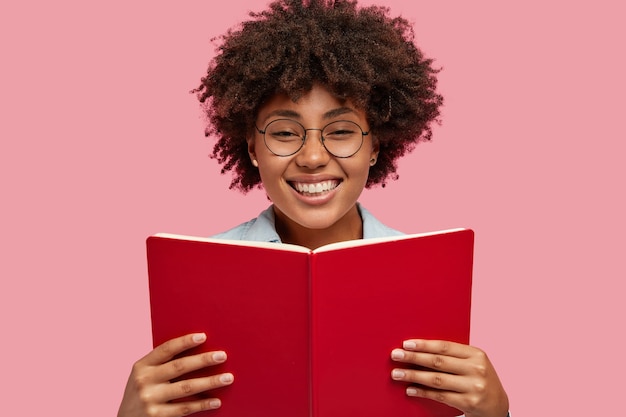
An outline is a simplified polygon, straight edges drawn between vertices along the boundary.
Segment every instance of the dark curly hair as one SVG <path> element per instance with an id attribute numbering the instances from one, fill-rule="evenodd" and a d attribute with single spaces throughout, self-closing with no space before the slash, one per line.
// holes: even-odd
<path id="1" fill-rule="evenodd" d="M 431 122 L 437 122 L 443 99 L 436 91 L 437 71 L 414 44 L 414 35 L 410 23 L 402 17 L 390 18 L 388 8 L 379 6 L 359 7 L 356 0 L 279 0 L 271 3 L 266 11 L 249 13 L 252 19 L 230 30 L 220 38 L 222 42 L 199 87 L 191 91 L 197 94 L 207 118 L 206 136 L 214 135 L 218 138 L 211 156 L 223 165 L 221 172 L 234 171 L 231 187 L 247 192 L 261 183 L 258 171 L 251 163 L 248 153 L 246 137 L 252 131 L 257 113 L 264 102 L 277 93 L 287 94 L 294 101 L 309 91 L 315 83 L 321 83 L 339 98 L 348 99 L 356 106 L 365 110 L 372 133 L 379 142 L 380 149 L 377 164 L 371 167 L 366 187 L 383 183 L 390 177 L 396 180 L 396 160 L 414 147 L 420 140 L 431 140 Z"/>

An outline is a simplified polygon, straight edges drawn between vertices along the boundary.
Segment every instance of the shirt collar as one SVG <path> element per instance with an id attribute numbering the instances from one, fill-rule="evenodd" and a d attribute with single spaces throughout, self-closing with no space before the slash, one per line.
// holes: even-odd
<path id="1" fill-rule="evenodd" d="M 249 223 L 249 227 L 244 231 L 242 239 L 250 241 L 259 241 L 281 243 L 280 237 L 276 231 L 275 224 L 275 216 L 273 208 L 273 204 L 269 207 L 262 212 L 261 212 L 254 222 Z"/>
<path id="2" fill-rule="evenodd" d="M 275 227 L 275 213 L 274 215 L 273 205 L 264 210 L 257 218 L 256 221 L 252 222 L 243 233 L 243 239 L 246 240 L 271 242 L 280 243 L 281 241 Z M 363 239 L 400 235 L 403 234 L 385 225 L 378 220 L 367 210 L 358 203 L 356 204 L 363 222 Z"/>

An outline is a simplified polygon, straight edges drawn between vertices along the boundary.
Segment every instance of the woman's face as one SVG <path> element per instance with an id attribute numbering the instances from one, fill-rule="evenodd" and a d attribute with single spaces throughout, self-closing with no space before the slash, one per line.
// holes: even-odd
<path id="1" fill-rule="evenodd" d="M 347 158 L 339 158 L 330 154 L 322 144 L 319 130 L 307 130 L 304 146 L 296 153 L 290 156 L 276 156 L 265 146 L 263 134 L 257 132 L 248 140 L 250 156 L 257 163 L 263 185 L 277 212 L 277 219 L 293 222 L 307 229 L 326 229 L 332 227 L 347 215 L 358 214 L 355 205 L 367 181 L 371 161 L 377 158 L 378 148 L 373 144 L 371 134 L 364 136 L 361 148 L 353 155 Z M 358 124 L 364 132 L 370 131 L 365 112 L 354 107 L 349 100 L 342 102 L 321 85 L 315 85 L 312 90 L 295 102 L 285 95 L 276 95 L 261 107 L 256 120 L 256 126 L 262 130 L 271 122 L 277 119 L 294 119 L 307 129 L 320 129 L 333 121 L 348 120 Z"/>

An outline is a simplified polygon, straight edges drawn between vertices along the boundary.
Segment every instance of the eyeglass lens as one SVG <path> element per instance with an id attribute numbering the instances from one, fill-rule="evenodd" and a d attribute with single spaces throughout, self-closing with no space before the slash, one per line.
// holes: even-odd
<path id="1" fill-rule="evenodd" d="M 305 129 L 298 121 L 287 119 L 278 119 L 269 123 L 266 127 L 264 133 L 265 144 L 272 153 L 281 156 L 287 156 L 292 155 L 299 151 L 304 144 L 306 136 L 308 130 L 320 130 L 318 129 Z M 365 133 L 362 130 L 359 125 L 351 121 L 335 121 L 325 126 L 322 130 L 321 134 L 323 144 L 328 152 L 337 157 L 348 157 L 354 155 L 361 147 Z"/>

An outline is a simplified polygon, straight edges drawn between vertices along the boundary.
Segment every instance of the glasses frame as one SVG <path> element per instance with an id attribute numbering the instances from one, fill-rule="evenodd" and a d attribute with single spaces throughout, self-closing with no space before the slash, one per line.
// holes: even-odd
<path id="1" fill-rule="evenodd" d="M 307 138 L 307 131 L 320 131 L 320 140 L 325 150 L 331 155 L 337 158 L 349 158 L 355 155 L 362 147 L 365 136 L 369 135 L 370 131 L 364 131 L 359 124 L 350 120 L 335 120 L 325 125 L 321 128 L 305 128 L 301 123 L 296 120 L 287 118 L 283 118 L 277 119 L 268 122 L 263 130 L 259 129 L 255 124 L 254 126 L 258 133 L 263 135 L 263 140 L 266 147 L 272 154 L 281 157 L 288 157 L 294 155 L 300 151 L 303 147 Z M 361 132 L 361 141 L 357 149 L 351 154 L 347 156 L 340 156 L 336 155 L 327 148 L 325 143 L 325 139 L 322 133 L 329 125 L 339 122 L 348 122 L 354 124 Z M 286 155 L 278 154 L 269 147 L 266 140 L 266 133 L 268 126 L 279 121 L 286 121 L 293 122 L 301 126 L 304 133 L 300 146 L 296 151 Z"/>

